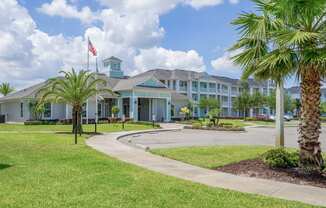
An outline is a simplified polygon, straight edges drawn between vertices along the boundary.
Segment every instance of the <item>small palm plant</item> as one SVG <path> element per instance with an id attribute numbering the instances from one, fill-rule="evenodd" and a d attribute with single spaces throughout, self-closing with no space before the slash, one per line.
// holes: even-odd
<path id="1" fill-rule="evenodd" d="M 0 94 L 4 95 L 2 96 L 6 96 L 15 90 L 14 89 L 14 88 L 10 86 L 10 84 L 6 82 L 5 82 L 1 84 L 0 87 Z"/>
<path id="2" fill-rule="evenodd" d="M 47 84 L 38 92 L 38 97 L 40 97 L 40 103 L 52 102 L 59 103 L 64 103 L 68 104 L 72 106 L 73 132 L 77 132 L 82 133 L 82 122 L 81 117 L 83 104 L 91 97 L 96 95 L 98 93 L 105 92 L 114 93 L 109 89 L 97 89 L 97 84 L 106 84 L 106 81 L 102 79 L 96 78 L 96 74 L 88 71 L 84 71 L 76 72 L 73 68 L 71 72 L 60 71 L 64 76 L 48 80 Z M 77 141 L 74 142 L 77 143 Z"/>

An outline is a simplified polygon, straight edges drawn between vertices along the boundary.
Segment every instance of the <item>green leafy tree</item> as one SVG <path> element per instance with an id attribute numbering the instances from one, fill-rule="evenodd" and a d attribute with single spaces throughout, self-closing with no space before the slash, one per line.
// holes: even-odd
<path id="1" fill-rule="evenodd" d="M 0 94 L 3 94 L 1 95 L 6 96 L 15 90 L 9 83 L 5 82 L 1 84 L 0 87 Z"/>
<path id="2" fill-rule="evenodd" d="M 325 34 L 326 30 L 326 0 L 252 0 L 256 4 L 257 12 L 247 13 L 242 14 L 232 22 L 238 27 L 240 32 L 240 38 L 231 50 L 238 50 L 238 55 L 233 57 L 234 62 L 240 65 L 243 69 L 243 77 L 248 77 L 252 75 L 256 78 L 264 80 L 269 79 L 273 79 L 278 86 L 283 86 L 283 81 L 288 77 L 295 75 L 300 79 L 301 97 L 301 109 L 299 131 L 300 163 L 300 167 L 307 172 L 320 172 L 324 166 L 319 139 L 320 131 L 320 97 L 321 79 L 325 78 L 326 70 L 326 50 L 325 46 L 326 42 Z"/>
<path id="3" fill-rule="evenodd" d="M 111 110 L 113 117 L 119 113 L 120 111 L 120 110 L 117 106 L 113 106 Z"/>
<path id="4" fill-rule="evenodd" d="M 251 108 L 259 108 L 263 107 L 266 103 L 266 95 L 265 97 L 262 93 L 258 92 L 255 92 L 251 95 L 250 96 Z"/>
<path id="5" fill-rule="evenodd" d="M 213 98 L 202 98 L 204 99 L 200 99 L 199 106 L 200 108 L 204 109 L 208 108 L 209 110 L 212 109 L 220 108 L 220 104 L 218 100 Z"/>
<path id="6" fill-rule="evenodd" d="M 291 96 L 290 95 L 285 93 L 284 96 L 284 112 L 293 112 L 295 108 L 294 103 L 295 100 L 291 98 Z M 273 111 L 275 111 L 276 105 L 276 95 L 275 90 L 272 90 L 268 96 L 266 98 L 266 103 L 269 108 Z"/>
<path id="7" fill-rule="evenodd" d="M 208 109 L 208 111 L 207 115 L 209 118 L 211 122 L 213 122 L 214 125 L 217 125 L 219 120 L 220 112 L 221 110 L 220 103 L 217 99 L 211 98 L 203 98 L 205 99 L 201 99 L 199 103 L 199 107 L 203 109 Z"/>
<path id="8" fill-rule="evenodd" d="M 213 108 L 215 109 L 211 109 L 208 113 L 208 116 L 210 120 L 210 122 L 212 122 L 214 126 L 218 125 L 219 121 L 219 118 L 221 110 L 220 108 Z"/>
<path id="9" fill-rule="evenodd" d="M 44 113 L 45 107 L 44 109 L 44 104 L 39 102 L 39 100 L 34 100 L 29 103 L 29 108 L 32 115 L 32 119 L 35 120 L 41 120 L 42 118 L 42 114 Z"/>
<path id="10" fill-rule="evenodd" d="M 82 133 L 82 122 L 81 117 L 83 104 L 91 97 L 97 95 L 95 94 L 103 92 L 114 93 L 109 89 L 97 89 L 96 84 L 106 84 L 105 80 L 97 78 L 95 74 L 88 71 L 81 71 L 77 72 L 73 69 L 68 72 L 63 71 L 59 72 L 65 76 L 48 80 L 45 86 L 39 91 L 37 95 L 40 99 L 39 102 L 42 103 L 52 102 L 59 103 L 66 103 L 72 105 L 73 132 L 77 132 Z M 77 143 L 76 139 L 74 143 Z"/>

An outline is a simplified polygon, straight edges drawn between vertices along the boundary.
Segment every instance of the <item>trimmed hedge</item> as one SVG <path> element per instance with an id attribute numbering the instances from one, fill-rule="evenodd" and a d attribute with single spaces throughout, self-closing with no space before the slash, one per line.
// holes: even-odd
<path id="1" fill-rule="evenodd" d="M 24 125 L 54 125 L 58 124 L 58 120 L 36 120 L 34 121 L 26 121 L 25 120 Z"/>

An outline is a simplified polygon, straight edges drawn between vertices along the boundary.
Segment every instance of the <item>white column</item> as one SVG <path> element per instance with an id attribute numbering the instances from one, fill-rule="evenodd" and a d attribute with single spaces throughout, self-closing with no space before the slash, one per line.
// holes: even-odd
<path id="1" fill-rule="evenodd" d="M 276 117 L 275 115 L 276 123 L 276 136 L 275 140 L 276 146 L 280 147 L 284 147 L 284 89 L 283 82 L 277 83 L 276 94 Z"/>
<path id="2" fill-rule="evenodd" d="M 171 99 L 170 98 L 166 98 L 166 116 L 165 121 L 168 122 L 171 120 L 170 111 L 171 113 Z"/>
<path id="3" fill-rule="evenodd" d="M 123 113 L 123 111 L 122 113 L 123 109 L 122 98 L 120 97 L 118 98 L 117 99 L 117 105 L 119 109 L 120 110 L 118 114 L 118 118 L 121 118 Z"/>
<path id="4" fill-rule="evenodd" d="M 134 118 L 134 103 L 133 96 L 131 96 L 129 100 L 129 107 L 130 105 L 129 112 L 129 116 L 132 121 Z"/>
<path id="5" fill-rule="evenodd" d="M 132 101 L 133 103 L 133 117 L 134 121 L 138 121 L 138 97 L 133 97 Z"/>
<path id="6" fill-rule="evenodd" d="M 192 80 L 191 80 L 189 81 L 188 82 L 187 86 L 188 88 L 187 90 L 188 94 L 188 98 L 192 98 Z"/>
<path id="7" fill-rule="evenodd" d="M 180 88 L 180 80 L 176 80 L 176 91 L 179 92 Z"/>

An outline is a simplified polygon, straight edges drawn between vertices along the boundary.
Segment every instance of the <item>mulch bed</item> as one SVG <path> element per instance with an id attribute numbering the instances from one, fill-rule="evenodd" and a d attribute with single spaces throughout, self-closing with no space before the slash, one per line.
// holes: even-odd
<path id="1" fill-rule="evenodd" d="M 267 179 L 303 185 L 309 185 L 324 188 L 326 188 L 326 172 L 322 175 L 306 175 L 294 168 L 289 169 L 275 168 L 271 168 L 264 164 L 261 159 L 253 159 L 249 160 L 245 160 L 237 163 L 230 164 L 222 167 L 217 168 L 216 170 L 237 175 Z"/>

